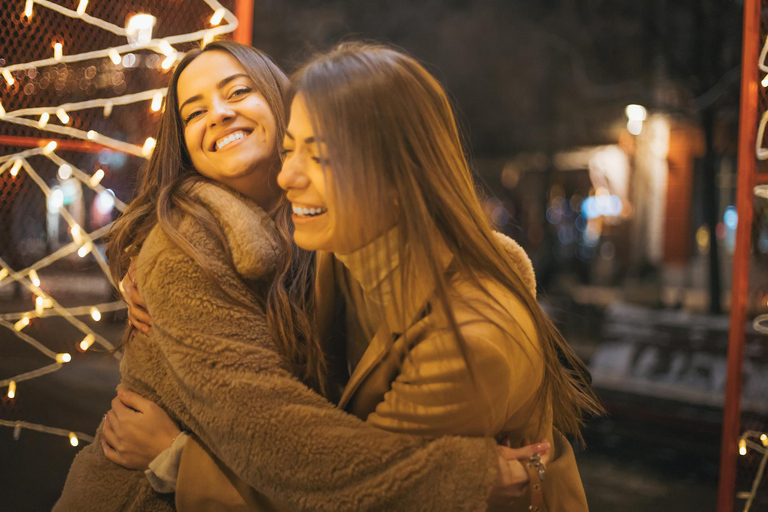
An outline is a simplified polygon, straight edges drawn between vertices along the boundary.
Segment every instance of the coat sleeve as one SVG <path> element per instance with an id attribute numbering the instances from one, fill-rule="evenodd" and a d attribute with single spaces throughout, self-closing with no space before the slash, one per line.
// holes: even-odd
<path id="1" fill-rule="evenodd" d="M 164 389 L 157 390 L 173 413 L 194 432 L 238 476 L 259 491 L 295 510 L 332 511 L 393 510 L 483 510 L 495 478 L 495 453 L 493 440 L 454 438 L 429 440 L 381 431 L 337 409 L 285 371 L 271 343 L 263 313 L 230 302 L 220 291 L 234 276 L 218 275 L 215 282 L 179 250 L 165 249 L 139 267 L 139 283 L 153 318 L 153 336 L 167 362 L 169 377 Z"/>
<path id="2" fill-rule="evenodd" d="M 446 329 L 432 330 L 403 357 L 401 370 L 375 410 L 366 420 L 370 424 L 389 431 L 430 436 L 454 435 L 477 436 L 492 436 L 500 432 L 507 421 L 520 407 L 532 400 L 539 375 L 536 364 L 510 335 L 489 322 L 484 321 L 462 328 L 468 361 L 464 357 L 453 333 Z"/>

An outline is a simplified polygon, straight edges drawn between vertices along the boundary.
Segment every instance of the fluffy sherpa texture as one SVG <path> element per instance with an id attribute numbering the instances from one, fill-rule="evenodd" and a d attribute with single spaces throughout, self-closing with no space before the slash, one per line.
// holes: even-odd
<path id="1" fill-rule="evenodd" d="M 536 298 L 536 283 L 534 271 L 531 261 L 527 254 L 524 250 L 517 242 L 503 234 L 496 232 L 497 239 L 505 250 L 513 266 L 518 272 L 523 283 Z"/>
<path id="2" fill-rule="evenodd" d="M 156 227 L 146 240 L 138 258 L 138 283 L 153 318 L 153 328 L 148 336 L 137 334 L 128 346 L 121 364 L 122 385 L 160 404 L 173 418 L 197 435 L 231 470 L 261 493 L 293 510 L 332 511 L 396 510 L 401 511 L 457 510 L 478 511 L 486 509 L 485 501 L 495 480 L 495 448 L 492 439 L 443 438 L 433 441 L 381 431 L 338 409 L 294 378 L 284 367 L 268 331 L 265 313 L 257 306 L 245 308 L 228 299 L 221 289 L 254 304 L 243 278 L 270 278 L 276 251 L 274 225 L 254 203 L 212 184 L 197 187 L 197 197 L 214 214 L 226 233 L 235 268 L 226 262 L 224 249 L 213 235 L 187 217 L 178 226 L 185 237 L 207 256 L 214 274 L 211 278 Z M 101 426 L 95 442 L 81 451 L 76 458 L 55 511 L 92 512 L 173 510 L 169 497 L 154 493 L 141 472 L 126 470 L 108 462 L 101 453 Z"/>

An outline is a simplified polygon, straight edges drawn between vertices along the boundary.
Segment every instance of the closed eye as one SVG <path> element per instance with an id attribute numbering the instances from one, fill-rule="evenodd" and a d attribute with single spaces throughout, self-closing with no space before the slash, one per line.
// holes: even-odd
<path id="1" fill-rule="evenodd" d="M 193 119 L 199 115 L 200 115 L 204 112 L 202 110 L 198 110 L 191 113 L 184 119 L 185 124 L 190 122 Z"/>
<path id="2" fill-rule="evenodd" d="M 243 87 L 245 88 L 241 88 L 234 91 L 233 92 L 230 97 L 241 96 L 246 94 L 252 92 L 252 88 Z"/>

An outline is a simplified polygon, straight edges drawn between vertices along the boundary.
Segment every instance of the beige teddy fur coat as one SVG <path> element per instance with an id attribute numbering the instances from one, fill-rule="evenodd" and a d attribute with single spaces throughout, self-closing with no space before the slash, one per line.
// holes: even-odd
<path id="1" fill-rule="evenodd" d="M 180 232 L 209 259 L 214 274 L 212 279 L 156 227 L 147 238 L 138 257 L 138 283 L 153 318 L 153 328 L 149 335 L 136 334 L 127 347 L 121 365 L 122 385 L 154 401 L 213 450 L 234 473 L 268 498 L 290 509 L 311 511 L 416 510 L 485 510 L 485 502 L 495 479 L 495 449 L 493 439 L 447 438 L 432 440 L 381 431 L 342 411 L 306 387 L 285 370 L 268 331 L 265 314 L 259 306 L 245 308 L 230 301 L 220 287 L 250 303 L 255 303 L 243 280 L 270 280 L 278 253 L 275 228 L 271 219 L 254 203 L 220 186 L 203 182 L 191 191 L 222 226 L 235 266 L 226 263 L 225 251 L 218 239 L 189 217 L 179 224 Z M 106 460 L 101 449 L 101 426 L 93 443 L 82 450 L 74 461 L 55 512 L 161 511 L 173 510 L 173 496 L 155 493 L 142 472 L 124 469 Z"/>

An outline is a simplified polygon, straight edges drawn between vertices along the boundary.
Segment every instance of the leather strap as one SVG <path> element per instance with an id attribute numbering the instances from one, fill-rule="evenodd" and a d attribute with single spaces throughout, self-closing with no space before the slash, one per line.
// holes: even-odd
<path id="1" fill-rule="evenodd" d="M 529 510 L 532 512 L 547 512 L 547 510 L 543 495 L 543 471 L 540 471 L 541 463 L 534 459 L 523 462 L 524 466 L 529 476 L 529 485 L 530 503 Z"/>

